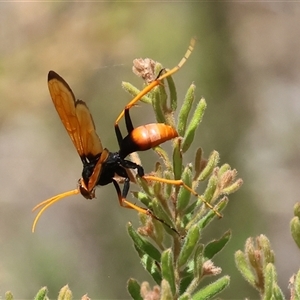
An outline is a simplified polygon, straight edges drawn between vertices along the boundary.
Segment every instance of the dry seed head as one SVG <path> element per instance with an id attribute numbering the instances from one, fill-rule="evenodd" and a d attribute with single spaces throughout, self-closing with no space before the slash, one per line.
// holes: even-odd
<path id="1" fill-rule="evenodd" d="M 216 267 L 211 260 L 206 260 L 208 261 L 204 262 L 203 267 L 202 265 L 203 275 L 217 275 L 221 273 L 222 271 L 223 270 L 219 267 Z"/>
<path id="2" fill-rule="evenodd" d="M 155 73 L 155 67 L 156 63 L 154 60 L 147 58 L 144 59 L 140 58 L 138 59 L 134 59 L 133 61 L 133 65 L 132 69 L 133 73 L 140 77 L 148 84 L 149 84 L 155 80 L 156 80 L 157 75 Z"/>
<path id="3" fill-rule="evenodd" d="M 159 300 L 160 298 L 160 287 L 156 285 L 152 288 L 154 289 L 152 291 L 148 282 L 143 282 L 141 285 L 141 289 L 140 293 L 142 298 L 145 300 Z"/>

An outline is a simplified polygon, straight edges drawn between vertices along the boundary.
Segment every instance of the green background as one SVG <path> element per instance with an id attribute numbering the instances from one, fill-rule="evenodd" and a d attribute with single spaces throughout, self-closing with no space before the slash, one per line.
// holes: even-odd
<path id="1" fill-rule="evenodd" d="M 47 87 L 47 74 L 50 69 L 56 71 L 69 83 L 77 97 L 87 102 L 104 146 L 113 151 L 118 151 L 113 129 L 114 120 L 130 98 L 121 88 L 121 81 L 128 81 L 141 88 L 143 82 L 131 72 L 132 60 L 139 57 L 150 57 L 170 68 L 178 63 L 185 51 L 192 36 L 197 36 L 197 45 L 187 63 L 174 77 L 180 102 L 189 85 L 194 82 L 197 87 L 197 97 L 205 96 L 208 107 L 194 144 L 203 148 L 206 156 L 214 149 L 220 152 L 222 164 L 226 162 L 238 170 L 244 181 L 242 189 L 231 197 L 223 219 L 214 223 L 203 237 L 204 241 L 219 237 L 230 227 L 233 232 L 233 239 L 215 261 L 232 280 L 230 289 L 221 296 L 226 299 L 259 297 L 237 273 L 234 264 L 234 252 L 242 248 L 247 237 L 263 233 L 269 237 L 275 251 L 280 285 L 287 293 L 288 279 L 299 267 L 299 256 L 289 234 L 289 225 L 293 205 L 299 198 L 299 141 L 298 136 L 300 119 L 299 88 L 299 7 L 295 4 L 269 3 L 167 2 L 75 2 L 15 3 L 1 2 L 0 7 L 0 168 L 1 175 L 0 214 L 0 292 L 11 290 L 16 298 L 31 298 L 41 286 L 48 285 L 52 299 L 67 282 L 77 299 L 86 293 L 93 299 L 127 299 L 126 282 L 129 277 L 136 277 L 140 282 L 151 279 L 140 264 L 126 231 L 126 223 L 130 221 L 138 225 L 136 212 L 120 208 L 113 185 L 97 189 L 97 199 L 88 201 L 79 196 L 67 199 L 49 209 L 42 217 L 35 234 L 30 233 L 34 216 L 31 212 L 32 207 L 41 201 L 62 192 L 75 188 L 82 169 L 80 160 L 54 109 Z M 155 121 L 151 108 L 142 105 L 132 111 L 133 123 L 139 125 Z M 157 157 L 150 151 L 141 155 L 146 172 L 152 170 Z M 185 156 L 185 163 L 192 162 L 195 148 Z"/>

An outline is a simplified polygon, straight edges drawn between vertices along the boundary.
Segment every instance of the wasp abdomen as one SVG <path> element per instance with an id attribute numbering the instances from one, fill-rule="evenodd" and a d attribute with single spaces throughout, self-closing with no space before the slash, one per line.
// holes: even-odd
<path id="1" fill-rule="evenodd" d="M 178 136 L 177 130 L 170 126 L 163 123 L 154 123 L 150 124 L 144 125 L 133 129 L 123 140 L 120 149 L 120 153 L 119 151 L 121 157 L 125 157 L 129 154 L 133 152 L 140 151 L 145 151 L 149 149 L 153 148 L 161 144 L 166 141 L 170 140 Z"/>
<path id="2" fill-rule="evenodd" d="M 170 140 L 178 136 L 177 131 L 172 127 L 168 125 L 161 123 L 154 123 L 138 127 L 133 130 L 130 135 L 132 140 L 138 147 L 140 151 L 144 151 L 150 149 L 159 145 L 166 141 Z"/>

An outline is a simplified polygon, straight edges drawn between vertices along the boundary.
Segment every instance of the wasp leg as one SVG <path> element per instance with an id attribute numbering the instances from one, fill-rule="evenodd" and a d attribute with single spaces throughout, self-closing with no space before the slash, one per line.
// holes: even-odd
<path id="1" fill-rule="evenodd" d="M 147 175 L 143 176 L 144 179 L 149 180 L 170 184 L 177 186 L 182 186 L 192 194 L 196 197 L 198 198 L 210 209 L 220 218 L 222 218 L 222 214 L 219 212 L 209 203 L 200 195 L 198 193 L 188 186 L 181 180 L 175 180 L 162 178 L 154 176 L 148 176 Z"/>
<path id="2" fill-rule="evenodd" d="M 129 113 L 129 109 L 127 108 L 126 107 L 124 111 L 125 113 L 125 122 L 128 133 L 129 135 L 134 129 L 131 118 Z"/>
<path id="3" fill-rule="evenodd" d="M 160 84 L 163 79 L 168 77 L 174 74 L 175 73 L 182 67 L 189 57 L 193 50 L 196 42 L 195 38 L 192 38 L 190 42 L 189 46 L 184 56 L 179 63 L 179 64 L 170 70 L 166 71 L 165 73 L 161 75 L 162 70 L 159 74 L 160 76 L 155 80 L 147 86 L 135 97 L 127 104 L 125 108 L 120 114 L 116 120 L 115 123 L 115 127 L 119 123 L 120 119 L 124 116 L 125 110 L 129 110 L 131 107 L 156 86 Z"/>
<path id="4" fill-rule="evenodd" d="M 123 139 L 123 138 L 120 130 L 118 124 L 115 124 L 115 131 L 119 147 L 120 149 Z"/>
<path id="5" fill-rule="evenodd" d="M 163 220 L 155 216 L 151 210 L 141 207 L 130 202 L 126 199 L 129 189 L 129 180 L 130 179 L 126 178 L 124 184 L 123 192 L 121 194 L 121 190 L 117 182 L 113 179 L 113 183 L 115 187 L 117 193 L 120 206 L 125 207 L 123 208 L 133 209 L 139 212 L 140 213 L 145 214 L 156 220 L 160 222 L 179 235 L 178 231 Z"/>
<path id="6" fill-rule="evenodd" d="M 144 176 L 144 171 L 143 167 L 131 161 L 127 160 L 121 160 L 121 162 L 120 162 L 122 166 L 122 167 L 130 169 L 136 169 L 139 176 L 142 177 Z"/>
<path id="7" fill-rule="evenodd" d="M 125 122 L 128 133 L 129 135 L 134 129 L 131 118 L 129 113 L 129 109 L 125 109 Z M 119 146 L 120 149 L 122 144 L 123 138 L 123 137 L 119 127 L 117 123 L 116 123 L 114 127 L 115 127 L 115 131 L 117 139 Z"/>
<path id="8" fill-rule="evenodd" d="M 134 129 L 131 118 L 129 113 L 129 109 L 125 109 L 125 122 L 128 133 L 129 135 Z M 115 131 L 117 139 L 119 146 L 120 149 L 123 141 L 123 137 L 119 127 L 118 124 L 115 124 Z"/>

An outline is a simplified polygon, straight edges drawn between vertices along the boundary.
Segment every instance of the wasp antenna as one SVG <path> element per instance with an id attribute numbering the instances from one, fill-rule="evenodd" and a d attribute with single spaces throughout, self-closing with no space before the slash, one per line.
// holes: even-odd
<path id="1" fill-rule="evenodd" d="M 188 59 L 195 47 L 196 42 L 196 38 L 194 37 L 193 37 L 190 42 L 189 46 L 186 52 L 181 60 L 178 64 L 178 65 L 171 69 L 166 72 L 160 76 L 155 80 L 160 81 L 163 79 L 172 75 L 178 71 L 185 63 Z"/>
<path id="2" fill-rule="evenodd" d="M 79 189 L 75 189 L 70 191 L 69 191 L 55 196 L 40 203 L 33 208 L 32 211 L 34 211 L 41 207 L 42 207 L 41 209 L 35 218 L 32 227 L 32 233 L 34 233 L 38 221 L 45 210 L 55 203 L 66 197 L 78 194 L 80 193 Z"/>

